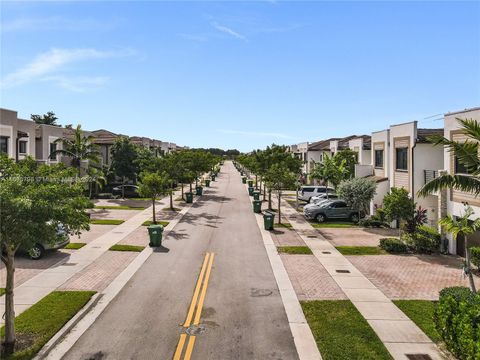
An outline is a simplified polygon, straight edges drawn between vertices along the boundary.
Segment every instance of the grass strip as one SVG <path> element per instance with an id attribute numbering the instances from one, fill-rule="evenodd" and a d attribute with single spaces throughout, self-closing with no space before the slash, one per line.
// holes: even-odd
<path id="1" fill-rule="evenodd" d="M 123 221 L 125 220 L 109 219 L 91 219 L 90 223 L 96 225 L 119 225 L 125 222 Z"/>
<path id="2" fill-rule="evenodd" d="M 157 221 L 156 225 L 163 225 L 161 226 L 166 227 L 169 223 L 169 221 Z M 148 220 L 144 222 L 143 221 L 142 226 L 147 226 L 154 225 L 153 221 L 149 220 Z"/>
<path id="3" fill-rule="evenodd" d="M 121 210 L 142 210 L 146 209 L 146 207 L 140 206 L 133 206 L 120 205 L 116 206 L 94 206 L 95 209 L 104 209 Z"/>
<path id="4" fill-rule="evenodd" d="M 378 247 L 366 246 L 337 246 L 336 248 L 341 254 L 346 255 L 381 255 L 388 254 L 386 251 Z"/>
<path id="5" fill-rule="evenodd" d="M 69 249 L 76 250 L 80 249 L 86 245 L 86 243 L 69 243 L 65 248 L 65 249 Z"/>
<path id="6" fill-rule="evenodd" d="M 315 228 L 354 228 L 358 227 L 356 224 L 347 222 L 326 222 L 320 223 L 314 222 L 310 222 L 311 226 Z"/>
<path id="7" fill-rule="evenodd" d="M 307 246 L 277 246 L 277 250 L 279 253 L 290 254 L 301 254 L 303 255 L 308 254 L 312 254 L 312 253 L 311 249 Z"/>
<path id="8" fill-rule="evenodd" d="M 276 223 L 274 223 L 274 227 L 281 227 L 289 229 L 292 229 L 293 227 L 290 223 L 286 223 L 284 222 L 280 224 Z"/>
<path id="9" fill-rule="evenodd" d="M 4 295 L 5 293 L 5 288 L 0 288 L 0 296 Z"/>
<path id="10" fill-rule="evenodd" d="M 116 244 L 109 248 L 109 250 L 114 251 L 118 251 L 135 252 L 139 252 L 143 251 L 145 247 L 144 246 L 128 245 Z"/>
<path id="11" fill-rule="evenodd" d="M 393 300 L 394 304 L 402 310 L 433 342 L 440 342 L 441 338 L 436 330 L 434 320 L 434 313 L 436 305 L 436 302 L 427 300 Z"/>
<path id="12" fill-rule="evenodd" d="M 336 301 L 302 301 L 301 306 L 311 329 L 320 352 L 324 360 L 356 359 L 369 360 L 392 359 L 389 353 L 374 331 L 354 306 L 349 300 L 338 300 Z"/>
<path id="13" fill-rule="evenodd" d="M 8 360 L 22 360 L 31 359 L 78 311 L 82 309 L 95 293 L 94 291 L 53 291 L 21 314 L 15 318 L 15 327 L 17 338 L 15 353 L 4 359 Z M 4 338 L 4 326 L 0 330 L 0 335 Z"/>

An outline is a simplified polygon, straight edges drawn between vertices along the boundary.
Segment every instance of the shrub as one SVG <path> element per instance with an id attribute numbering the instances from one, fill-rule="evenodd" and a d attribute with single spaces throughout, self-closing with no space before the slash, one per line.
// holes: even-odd
<path id="1" fill-rule="evenodd" d="M 436 252 L 440 249 L 441 237 L 437 230 L 427 226 L 421 224 L 414 233 L 405 233 L 402 235 L 402 239 L 408 246 L 412 250 L 419 253 L 429 253 Z"/>
<path id="2" fill-rule="evenodd" d="M 456 287 L 443 289 L 440 293 L 440 298 L 434 317 L 436 328 L 449 350 L 458 358 L 462 360 L 475 360 L 480 358 L 480 295 L 472 293 L 468 288 Z"/>
<path id="3" fill-rule="evenodd" d="M 379 228 L 384 226 L 384 223 L 379 220 L 375 219 L 372 215 L 372 217 L 360 220 L 359 225 L 363 227 L 375 228 Z"/>
<path id="4" fill-rule="evenodd" d="M 471 260 L 472 264 L 476 266 L 479 270 L 480 268 L 480 247 L 472 247 L 470 248 Z"/>
<path id="5" fill-rule="evenodd" d="M 386 251 L 390 253 L 405 253 L 409 250 L 408 249 L 407 245 L 401 240 L 397 238 L 384 238 L 380 239 L 380 247 Z"/>

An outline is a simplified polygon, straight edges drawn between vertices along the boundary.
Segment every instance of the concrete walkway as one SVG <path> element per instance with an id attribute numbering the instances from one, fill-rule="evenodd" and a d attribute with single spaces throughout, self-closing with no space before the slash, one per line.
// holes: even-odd
<path id="1" fill-rule="evenodd" d="M 15 315 L 17 316 L 47 295 L 56 289 L 96 260 L 107 251 L 111 247 L 129 235 L 145 221 L 151 219 L 152 215 L 152 208 L 149 207 L 89 243 L 82 248 L 74 252 L 67 258 L 42 272 L 15 288 Z M 5 296 L 0 296 L 0 313 L 4 314 L 5 300 Z M 164 206 L 168 203 L 170 197 L 165 197 L 160 202 L 159 207 Z M 0 325 L 4 323 L 4 319 L 0 319 Z"/>
<path id="2" fill-rule="evenodd" d="M 425 354 L 436 360 L 444 358 L 434 343 L 399 309 L 357 269 L 329 242 L 321 237 L 302 216 L 291 207 L 286 201 L 282 201 L 282 213 L 301 237 L 316 257 L 370 325 L 384 344 L 394 359 L 403 360 L 408 360 L 407 355 L 416 354 Z"/>

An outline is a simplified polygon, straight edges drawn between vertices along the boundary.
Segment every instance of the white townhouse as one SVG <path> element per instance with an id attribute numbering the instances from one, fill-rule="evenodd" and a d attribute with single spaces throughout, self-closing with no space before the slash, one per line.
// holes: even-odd
<path id="1" fill-rule="evenodd" d="M 439 193 L 441 210 L 441 216 L 448 214 L 457 217 L 461 217 L 465 210 L 465 206 L 471 206 L 474 211 L 471 220 L 477 219 L 480 215 L 480 198 L 476 197 L 475 195 L 455 190 L 444 190 Z M 466 141 L 468 138 L 461 129 L 458 119 L 473 119 L 480 123 L 480 107 L 476 107 L 460 111 L 448 113 L 444 115 L 444 137 L 451 140 L 462 142 Z M 450 174 L 468 174 L 468 170 L 458 162 L 455 155 L 445 149 L 443 153 L 444 170 Z M 463 256 L 465 252 L 464 242 L 462 238 L 455 240 L 447 233 L 449 252 Z M 469 244 L 475 246 L 480 246 L 480 232 L 469 237 Z"/>
<path id="2" fill-rule="evenodd" d="M 11 158 L 17 161 L 29 156 L 36 158 L 36 143 L 35 139 L 36 135 L 36 126 L 35 122 L 18 118 L 18 114 L 16 111 L 0 108 L 0 153 L 5 153 Z"/>

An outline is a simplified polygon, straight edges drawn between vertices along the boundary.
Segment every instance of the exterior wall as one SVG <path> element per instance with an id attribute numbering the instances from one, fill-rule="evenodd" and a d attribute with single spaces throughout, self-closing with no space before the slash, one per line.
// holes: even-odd
<path id="1" fill-rule="evenodd" d="M 364 145 L 364 143 L 363 138 L 356 138 L 358 139 L 353 139 L 349 141 L 349 146 L 350 150 L 357 152 L 358 156 L 358 163 L 361 165 L 370 165 L 371 163 L 371 152 L 372 151 L 363 149 Z"/>
<path id="2" fill-rule="evenodd" d="M 8 137 L 8 142 L 7 153 L 9 157 L 18 160 L 20 160 L 28 156 L 35 158 L 36 151 L 35 142 L 35 123 L 30 120 L 19 119 L 16 111 L 5 109 L 0 109 L 0 135 Z M 27 145 L 26 152 L 23 154 L 19 153 L 19 149 L 17 147 L 18 141 L 26 141 Z M 28 136 L 25 137 L 19 137 L 19 132 L 24 133 Z"/>
<path id="3" fill-rule="evenodd" d="M 374 175 L 380 177 L 384 177 L 389 178 L 390 163 L 390 159 L 389 155 L 390 151 L 389 141 L 390 131 L 388 130 L 385 130 L 373 133 L 371 138 L 372 144 L 371 159 L 371 163 L 374 168 Z M 384 154 L 383 163 L 383 168 L 375 168 L 375 149 L 383 149 L 384 151 L 383 156 Z"/>
<path id="4" fill-rule="evenodd" d="M 37 144 L 37 148 L 39 151 L 36 156 L 37 160 L 43 163 L 48 164 L 60 162 L 64 162 L 65 164 L 69 164 L 69 162 L 61 156 L 57 156 L 57 161 L 49 159 L 50 153 L 50 144 L 59 138 L 63 138 L 64 134 L 64 129 L 61 127 L 49 125 L 42 125 L 37 125 L 37 136 L 36 140 Z M 61 149 L 61 143 L 57 143 L 57 149 Z"/>
<path id="5" fill-rule="evenodd" d="M 377 183 L 376 193 L 371 203 L 370 204 L 370 214 L 375 214 L 375 208 L 378 207 L 382 207 L 384 196 L 388 193 L 390 189 L 389 182 L 390 181 L 386 180 Z"/>
<path id="6" fill-rule="evenodd" d="M 471 206 L 474 212 L 470 219 L 473 220 L 477 219 L 480 215 L 480 199 L 476 198 L 470 194 L 447 190 L 446 192 L 447 204 L 447 213 L 457 217 L 462 216 L 465 210 L 464 202 Z M 444 118 L 444 135 L 446 138 L 461 141 L 465 138 L 464 137 L 460 130 L 460 126 L 456 118 L 465 119 L 472 119 L 480 121 L 480 108 L 476 108 L 460 112 L 446 114 Z M 453 157 L 446 149 L 443 154 L 444 156 L 444 168 L 448 173 L 453 174 L 454 170 Z M 449 235 L 449 252 L 455 254 L 457 246 L 456 241 Z"/>
<path id="7" fill-rule="evenodd" d="M 403 124 L 393 125 L 390 128 L 390 133 L 389 140 L 390 144 L 389 159 L 391 166 L 390 172 L 388 177 L 390 181 L 390 187 L 402 187 L 411 192 L 412 190 L 412 148 L 415 144 L 417 124 L 416 121 Z M 396 171 L 396 148 L 404 147 L 406 145 L 408 149 L 407 171 Z"/>

